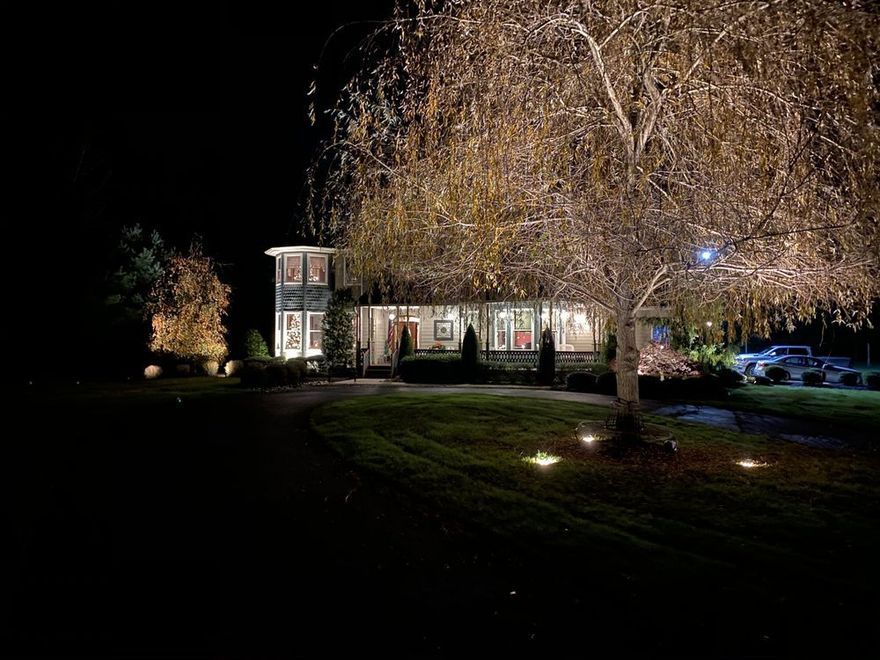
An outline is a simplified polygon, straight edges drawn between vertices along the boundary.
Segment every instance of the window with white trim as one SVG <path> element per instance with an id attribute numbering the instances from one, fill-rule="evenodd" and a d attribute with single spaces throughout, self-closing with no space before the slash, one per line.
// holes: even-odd
<path id="1" fill-rule="evenodd" d="M 321 350 L 322 348 L 323 330 L 322 325 L 324 314 L 322 313 L 308 313 L 308 348 L 311 350 Z"/>
<path id="2" fill-rule="evenodd" d="M 532 310 L 526 309 L 513 310 L 513 336 L 512 349 L 518 349 L 529 350 L 534 348 L 534 340 L 533 336 L 534 328 L 534 314 Z"/>
<path id="3" fill-rule="evenodd" d="M 328 260 L 327 255 L 309 254 L 307 258 L 308 260 L 308 282 L 314 284 L 327 284 L 327 280 Z"/>
<path id="4" fill-rule="evenodd" d="M 284 347 L 285 350 L 302 350 L 302 335 L 301 312 L 294 312 L 292 313 L 286 313 L 286 335 Z"/>
<path id="5" fill-rule="evenodd" d="M 284 283 L 296 283 L 298 284 L 302 282 L 302 254 L 291 254 L 285 256 L 285 266 Z"/>

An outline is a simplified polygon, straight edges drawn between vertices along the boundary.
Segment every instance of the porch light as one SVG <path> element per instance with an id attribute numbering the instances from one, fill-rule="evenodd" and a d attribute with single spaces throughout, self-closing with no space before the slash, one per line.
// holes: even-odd
<path id="1" fill-rule="evenodd" d="M 752 459 L 742 459 L 744 460 L 737 461 L 737 465 L 747 469 L 768 467 L 770 463 L 760 461 L 756 461 Z"/>
<path id="2" fill-rule="evenodd" d="M 548 466 L 559 462 L 563 459 L 559 456 L 553 455 L 543 451 L 539 451 L 533 456 L 525 457 L 521 460 L 528 463 L 540 466 Z"/>

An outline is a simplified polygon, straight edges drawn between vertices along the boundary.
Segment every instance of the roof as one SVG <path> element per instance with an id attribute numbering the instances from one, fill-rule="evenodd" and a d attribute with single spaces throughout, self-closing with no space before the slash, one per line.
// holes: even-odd
<path id="1" fill-rule="evenodd" d="M 333 248 L 326 248 L 314 246 L 308 246 L 300 245 L 298 246 L 294 246 L 272 247 L 265 251 L 265 254 L 269 256 L 274 257 L 284 253 L 301 252 L 307 252 L 321 254 L 332 254 L 337 251 Z"/>

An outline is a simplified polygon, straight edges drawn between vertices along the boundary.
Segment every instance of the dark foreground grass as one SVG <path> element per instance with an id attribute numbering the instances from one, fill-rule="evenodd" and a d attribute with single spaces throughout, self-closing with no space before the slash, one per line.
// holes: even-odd
<path id="1" fill-rule="evenodd" d="M 579 420 L 605 418 L 606 409 L 565 402 L 479 395 L 423 395 L 413 394 L 352 399 L 327 405 L 313 413 L 313 427 L 344 457 L 408 494 L 417 505 L 448 519 L 477 548 L 504 548 L 529 576 L 522 579 L 552 602 L 538 608 L 554 613 L 562 602 L 587 602 L 586 611 L 633 618 L 633 634 L 644 632 L 637 621 L 651 620 L 652 635 L 670 635 L 655 648 L 679 649 L 680 635 L 693 635 L 705 652 L 769 653 L 820 648 L 865 654 L 878 647 L 871 622 L 877 614 L 878 503 L 880 466 L 877 455 L 831 452 L 667 420 L 652 420 L 673 430 L 682 450 L 675 456 L 613 458 L 595 448 L 579 445 L 572 432 Z M 521 460 L 540 450 L 560 455 L 563 462 L 541 468 Z M 735 463 L 745 457 L 767 462 L 769 467 L 746 470 Z"/>

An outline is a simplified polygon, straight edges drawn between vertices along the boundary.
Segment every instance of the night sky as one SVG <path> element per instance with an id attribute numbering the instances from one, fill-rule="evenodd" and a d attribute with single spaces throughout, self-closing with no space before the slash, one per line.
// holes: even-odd
<path id="1" fill-rule="evenodd" d="M 307 117 L 307 92 L 318 64 L 318 107 L 326 109 L 351 71 L 358 66 L 357 44 L 391 13 L 392 1 L 330 2 L 311 5 L 306 18 L 299 3 L 201 15 L 196 8 L 181 16 L 179 9 L 75 10 L 51 14 L 52 41 L 46 49 L 29 47 L 30 69 L 18 101 L 4 116 L 7 194 L 4 224 L 17 257 L 5 265 L 7 287 L 21 323 L 7 330 L 19 354 L 40 362 L 47 353 L 75 364 L 95 358 L 90 328 L 111 252 L 122 227 L 136 222 L 159 231 L 166 242 L 184 251 L 195 234 L 201 237 L 206 252 L 221 264 L 221 277 L 234 288 L 229 321 L 232 341 L 250 326 L 271 332 L 273 262 L 262 253 L 270 246 L 311 241 L 303 225 L 304 173 L 327 126 L 312 127 Z"/>

